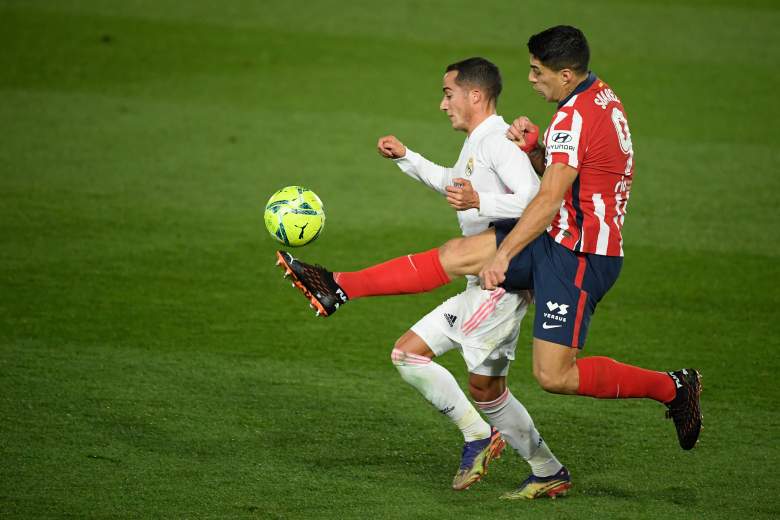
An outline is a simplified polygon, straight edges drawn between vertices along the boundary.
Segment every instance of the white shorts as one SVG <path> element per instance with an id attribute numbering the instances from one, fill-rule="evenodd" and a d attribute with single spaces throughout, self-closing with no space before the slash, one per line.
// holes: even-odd
<path id="1" fill-rule="evenodd" d="M 507 376 L 510 363 L 513 359 L 522 319 L 527 310 L 528 302 L 521 295 L 506 292 L 501 288 L 491 291 L 482 290 L 478 285 L 472 282 L 467 286 L 466 290 L 448 299 L 412 326 L 411 330 L 419 336 L 437 356 L 455 348 L 459 348 L 470 373 L 491 376 Z"/>

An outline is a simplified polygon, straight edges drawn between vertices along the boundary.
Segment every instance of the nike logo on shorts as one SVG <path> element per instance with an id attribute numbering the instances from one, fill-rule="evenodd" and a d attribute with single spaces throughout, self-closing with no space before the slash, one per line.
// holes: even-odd
<path id="1" fill-rule="evenodd" d="M 562 327 L 563 325 L 560 324 L 556 325 L 548 325 L 548 323 L 547 322 L 543 322 L 543 329 L 550 329 Z"/>

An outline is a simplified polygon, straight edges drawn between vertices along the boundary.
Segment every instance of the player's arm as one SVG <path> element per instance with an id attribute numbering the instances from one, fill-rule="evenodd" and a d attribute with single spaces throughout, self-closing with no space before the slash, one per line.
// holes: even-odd
<path id="1" fill-rule="evenodd" d="M 445 189 L 450 183 L 452 176 L 452 169 L 441 166 L 430 161 L 421 155 L 408 148 L 393 135 L 379 137 L 377 145 L 378 153 L 386 158 L 392 159 L 404 173 L 441 193 L 446 193 Z"/>
<path id="2" fill-rule="evenodd" d="M 506 137 L 527 154 L 535 171 L 538 175 L 543 176 L 545 172 L 545 147 L 539 141 L 539 130 L 538 126 L 534 124 L 526 116 L 521 116 L 513 121 L 507 131 Z"/>
<path id="3" fill-rule="evenodd" d="M 545 160 L 545 148 L 543 144 L 538 144 L 538 146 L 527 153 L 529 159 L 531 164 L 535 171 L 539 176 L 543 176 L 545 172 L 544 164 Z"/>
<path id="4" fill-rule="evenodd" d="M 506 272 L 511 258 L 516 255 L 547 228 L 560 208 L 566 192 L 571 187 L 577 176 L 577 170 L 565 163 L 553 163 L 546 170 L 543 176 L 539 192 L 530 203 L 521 217 L 499 247 L 493 259 L 487 262 L 480 273 L 481 282 L 484 288 L 492 290 L 504 281 Z"/>

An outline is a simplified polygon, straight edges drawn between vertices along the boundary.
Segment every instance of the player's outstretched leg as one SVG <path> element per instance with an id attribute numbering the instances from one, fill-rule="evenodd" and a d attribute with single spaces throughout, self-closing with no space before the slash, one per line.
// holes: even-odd
<path id="1" fill-rule="evenodd" d="M 319 265 L 311 265 L 294 258 L 289 252 L 277 251 L 277 263 L 285 272 L 285 277 L 290 276 L 293 283 L 311 302 L 311 306 L 317 310 L 317 315 L 325 317 L 330 316 L 349 300 L 362 297 L 384 295 L 409 294 L 429 291 L 449 282 L 450 278 L 443 269 L 439 260 L 438 248 L 426 252 L 397 258 L 357 272 L 331 272 Z"/>
<path id="2" fill-rule="evenodd" d="M 429 291 L 448 283 L 455 277 L 478 273 L 481 267 L 496 251 L 494 230 L 490 229 L 477 235 L 450 240 L 442 246 L 422 253 L 406 255 L 355 272 L 331 272 L 319 265 L 311 265 L 294 258 L 289 252 L 277 251 L 277 263 L 285 272 L 285 276 L 291 276 L 293 283 L 309 300 L 320 316 L 329 316 L 349 300 L 370 296 L 411 294 Z"/>

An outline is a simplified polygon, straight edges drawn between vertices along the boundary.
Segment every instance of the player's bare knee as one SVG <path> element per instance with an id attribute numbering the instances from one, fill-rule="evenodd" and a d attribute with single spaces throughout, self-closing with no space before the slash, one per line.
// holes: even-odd
<path id="1" fill-rule="evenodd" d="M 472 398 L 478 402 L 488 402 L 498 399 L 505 390 L 505 379 L 502 377 L 492 377 L 470 374 L 469 381 L 469 392 Z"/>
<path id="2" fill-rule="evenodd" d="M 478 274 L 484 264 L 496 252 L 495 231 L 491 228 L 479 234 L 450 240 L 439 248 L 439 259 L 446 273 L 451 277 Z"/>
<path id="3" fill-rule="evenodd" d="M 391 361 L 395 364 L 402 363 L 404 358 L 407 356 L 425 357 L 431 359 L 435 356 L 423 339 L 410 329 L 400 337 L 396 341 L 393 349 L 391 353 Z"/>
<path id="4" fill-rule="evenodd" d="M 500 395 L 491 388 L 477 387 L 469 384 L 469 392 L 474 401 L 479 402 L 488 402 L 497 399 Z"/>
<path id="5" fill-rule="evenodd" d="M 405 352 L 404 348 L 408 343 L 407 337 L 407 333 L 398 338 L 395 343 L 391 352 L 391 361 L 394 365 L 398 365 L 400 360 L 402 356 Z"/>
<path id="6" fill-rule="evenodd" d="M 563 374 L 540 367 L 534 367 L 534 375 L 538 383 L 542 389 L 548 392 L 557 394 L 566 393 L 566 379 Z"/>
<path id="7" fill-rule="evenodd" d="M 484 401 L 483 396 L 486 390 L 482 387 L 478 386 L 471 382 L 469 382 L 469 392 L 471 396 L 475 401 L 480 402 Z"/>
<path id="8" fill-rule="evenodd" d="M 408 332 L 407 332 L 396 340 L 396 341 L 393 348 L 394 352 L 396 350 L 405 351 L 405 346 L 409 344 L 408 337 Z"/>
<path id="9" fill-rule="evenodd" d="M 481 235 L 474 235 L 474 236 L 458 238 L 450 240 L 439 248 L 439 256 L 442 266 L 450 277 L 461 276 L 469 274 L 477 274 L 484 262 L 484 257 L 488 255 L 490 250 L 484 246 L 491 241 Z"/>
<path id="10" fill-rule="evenodd" d="M 466 269 L 464 253 L 464 238 L 456 238 L 448 241 L 439 247 L 439 259 L 442 266 L 445 271 L 450 278 L 457 277 L 466 274 L 465 269 Z"/>

